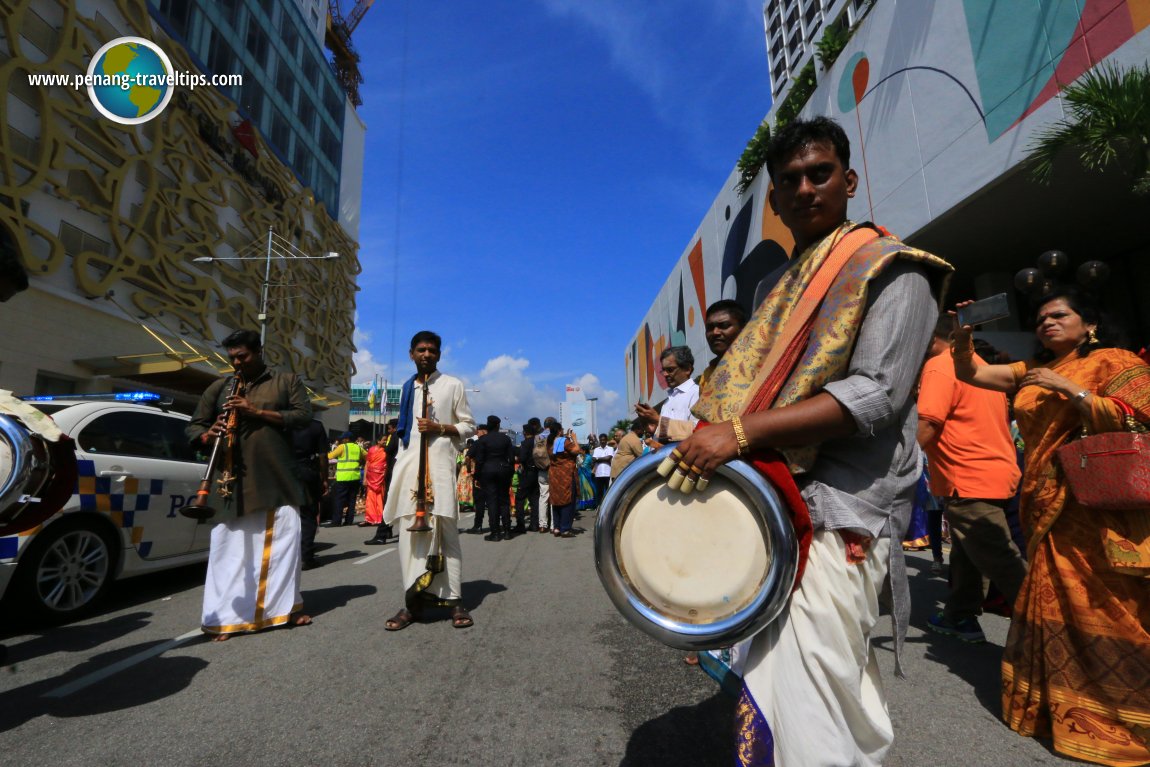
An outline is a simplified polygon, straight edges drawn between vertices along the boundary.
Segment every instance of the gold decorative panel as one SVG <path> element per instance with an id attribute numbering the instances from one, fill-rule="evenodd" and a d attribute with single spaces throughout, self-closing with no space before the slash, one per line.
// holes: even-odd
<path id="1" fill-rule="evenodd" d="M 176 70 L 197 71 L 187 53 L 153 24 L 144 0 L 109 0 L 95 19 L 82 18 L 69 0 L 0 0 L 0 88 L 18 99 L 22 116 L 13 114 L 0 123 L 0 223 L 13 233 L 32 281 L 69 276 L 78 300 L 103 297 L 114 290 L 115 300 L 93 304 L 111 312 L 121 305 L 157 329 L 180 332 L 194 345 L 215 349 L 223 335 L 238 327 L 256 328 L 265 267 L 263 244 L 270 227 L 306 255 L 339 252 L 339 260 L 272 260 L 266 356 L 272 365 L 301 374 L 315 389 L 345 392 L 351 377 L 358 246 L 258 136 L 259 156 L 255 158 L 232 137 L 231 124 L 238 118 L 234 104 L 214 88 L 179 89 L 167 108 L 152 121 L 136 126 L 119 125 L 98 115 L 85 91 L 62 87 L 29 87 L 28 74 L 86 73 L 90 57 L 109 39 L 130 34 L 153 40 L 169 55 Z M 191 263 L 193 258 L 234 256 L 237 250 L 258 260 L 204 264 Z M 107 249 L 90 249 L 87 242 L 107 243 Z M 92 352 L 118 354 L 125 350 L 109 349 Z M 50 226 L 41 204 L 53 215 Z"/>

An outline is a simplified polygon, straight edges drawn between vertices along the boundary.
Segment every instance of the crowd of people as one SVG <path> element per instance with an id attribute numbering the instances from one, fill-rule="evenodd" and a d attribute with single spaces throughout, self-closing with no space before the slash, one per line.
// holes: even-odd
<path id="1" fill-rule="evenodd" d="M 845 132 L 830 119 L 792 120 L 767 147 L 768 203 L 794 238 L 792 259 L 759 283 L 753 314 L 731 300 L 711 305 L 705 315 L 706 339 L 713 358 L 696 380 L 692 350 L 675 345 L 659 355 L 668 396 L 659 409 L 640 403 L 629 429 L 579 438 L 553 418 L 529 420 L 516 447 L 493 415 L 477 427 L 461 381 L 437 370 L 442 340 L 429 330 L 415 334 L 409 351 L 417 372 L 404 384 L 399 419 L 366 451 L 347 435 L 334 447 L 300 435 L 294 455 L 306 493 L 285 478 L 285 428 L 302 434 L 311 416 L 295 376 L 267 372 L 251 334 L 224 344 L 249 386 L 245 395 L 224 397 L 222 381 L 206 392 L 188 435 L 201 441 L 223 432 L 224 405 L 240 413 L 250 482 L 241 481 L 227 501 L 244 506 L 243 522 L 223 521 L 213 532 L 203 630 L 220 635 L 309 620 L 299 604 L 298 563 L 315 560 L 295 513 L 329 492 L 332 526 L 351 523 L 361 483 L 366 489 L 364 524 L 377 524 L 373 545 L 398 534 L 404 605 L 384 626 L 392 632 L 406 628 L 432 606 L 447 607 L 456 629 L 474 625 L 462 601 L 459 514 L 474 510 L 473 531 L 496 543 L 531 531 L 572 538 L 576 516 L 600 503 L 612 479 L 646 451 L 677 441 L 668 492 L 687 494 L 706 487 L 720 465 L 740 457 L 770 479 L 786 502 L 799 543 L 799 574 L 782 615 L 741 647 L 736 718 L 738 762 L 743 765 L 879 765 L 894 739 L 873 643 L 881 612 L 891 613 L 896 673 L 910 616 L 908 579 L 902 544 L 932 547 L 934 575 L 943 574 L 942 521 L 950 535 L 949 587 L 945 602 L 924 628 L 957 640 L 985 641 L 977 615 L 986 608 L 984 581 L 992 582 L 1012 619 L 1002 664 L 1002 717 L 1019 734 L 1051 738 L 1056 752 L 1105 765 L 1150 764 L 1150 517 L 1146 508 L 1130 511 L 1084 506 L 1075 496 L 1057 451 L 1084 433 L 1114 432 L 1150 423 L 1150 366 L 1122 346 L 1096 298 L 1074 289 L 1056 289 L 1033 304 L 1039 351 L 1030 361 L 1008 361 L 992 349 L 977 350 L 972 329 L 940 311 L 953 267 L 872 225 L 847 220 L 847 204 L 859 186 Z M 259 575 L 261 602 L 244 592 L 253 538 L 274 532 L 271 562 Z M 329 488 L 325 464 L 335 461 Z"/>

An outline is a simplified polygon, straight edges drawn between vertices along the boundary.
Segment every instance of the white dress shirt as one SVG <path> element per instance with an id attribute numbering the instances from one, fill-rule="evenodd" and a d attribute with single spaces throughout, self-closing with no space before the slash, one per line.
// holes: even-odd
<path id="1" fill-rule="evenodd" d="M 691 377 L 687 380 L 668 390 L 668 397 L 659 414 L 664 418 L 696 422 L 698 420 L 691 414 L 691 409 L 698 400 L 700 394 L 698 385 Z"/>

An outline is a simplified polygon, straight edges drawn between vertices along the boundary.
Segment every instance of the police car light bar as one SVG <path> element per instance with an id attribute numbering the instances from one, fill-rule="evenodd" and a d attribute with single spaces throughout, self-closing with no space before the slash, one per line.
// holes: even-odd
<path id="1" fill-rule="evenodd" d="M 157 393 L 144 391 L 77 394 L 44 395 L 24 396 L 20 398 L 25 401 L 38 402 L 65 401 L 106 401 L 129 402 L 151 402 L 162 403 L 166 399 Z M 166 401 L 170 404 L 170 399 Z"/>

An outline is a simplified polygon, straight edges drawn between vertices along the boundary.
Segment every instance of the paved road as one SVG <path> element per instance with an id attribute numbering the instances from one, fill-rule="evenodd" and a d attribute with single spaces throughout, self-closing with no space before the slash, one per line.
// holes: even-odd
<path id="1" fill-rule="evenodd" d="M 5 637 L 14 665 L 0 674 L 0 750 L 5 764 L 20 765 L 321 765 L 729 765 L 732 760 L 729 726 L 733 705 L 703 673 L 682 663 L 682 654 L 649 640 L 618 617 L 597 583 L 590 534 L 566 541 L 534 533 L 502 544 L 464 535 L 465 593 L 477 625 L 454 631 L 446 619 L 389 634 L 381 624 L 402 602 L 394 547 L 364 547 L 365 529 L 321 529 L 325 567 L 304 574 L 304 597 L 316 624 L 209 644 L 196 634 L 204 568 L 196 567 L 118 585 L 104 611 L 82 622 L 59 628 L 19 628 Z M 887 764 L 901 766 L 1066 764 L 1035 741 L 1015 736 L 997 719 L 997 662 L 1007 622 L 992 615 L 982 620 L 992 643 L 974 647 L 919 631 L 945 583 L 928 575 L 929 560 L 916 555 L 911 562 L 915 607 L 907 654 L 908 680 L 894 680 L 889 636 L 878 643 L 898 740 Z"/>

